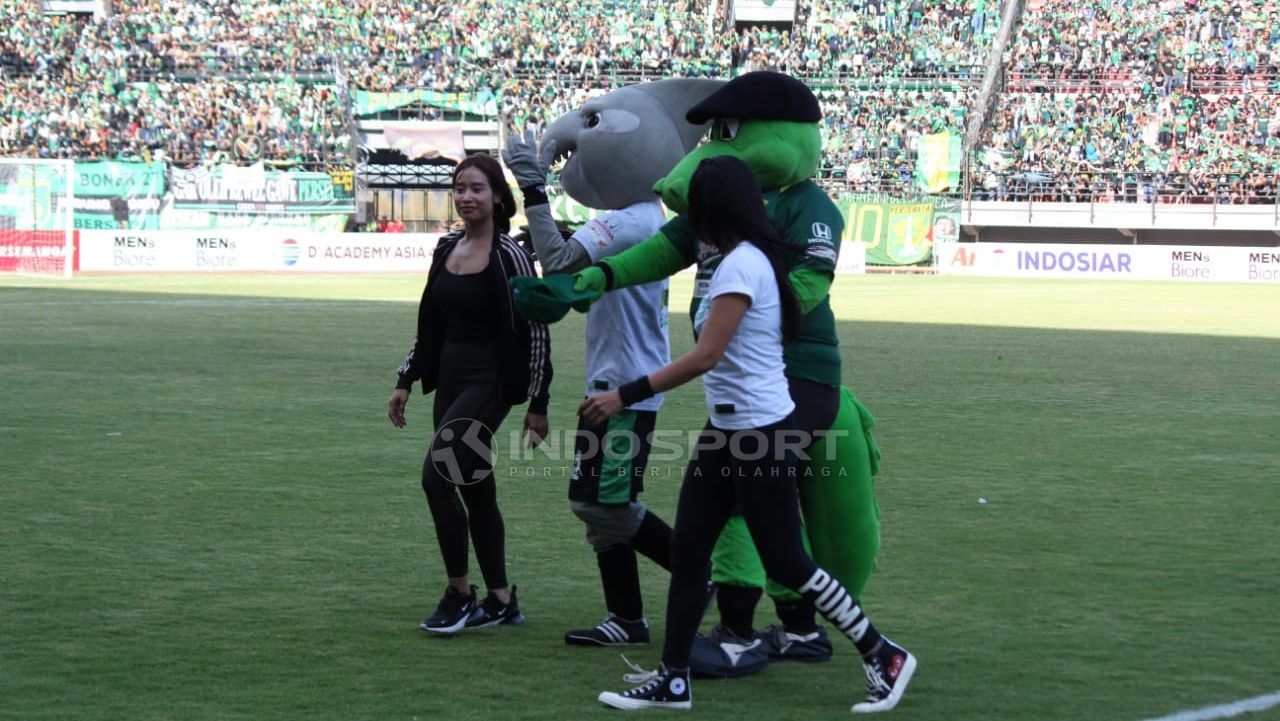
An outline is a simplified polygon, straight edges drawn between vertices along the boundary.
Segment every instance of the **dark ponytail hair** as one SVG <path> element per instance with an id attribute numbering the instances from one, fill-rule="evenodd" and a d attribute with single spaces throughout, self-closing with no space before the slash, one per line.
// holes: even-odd
<path id="1" fill-rule="evenodd" d="M 506 180 L 501 166 L 495 158 L 483 153 L 478 153 L 466 157 L 456 165 L 451 182 L 456 185 L 458 174 L 468 168 L 476 168 L 486 177 L 494 196 L 494 224 L 499 231 L 505 234 L 510 233 L 510 222 L 516 211 L 516 203 L 511 189 Z"/>
<path id="2" fill-rule="evenodd" d="M 788 279 L 788 269 L 796 251 L 779 237 L 765 213 L 761 187 L 754 173 L 745 162 L 733 156 L 723 155 L 701 160 L 691 179 L 688 197 L 688 218 L 697 237 L 724 253 L 741 240 L 749 240 L 764 253 L 772 266 L 781 301 L 783 341 L 788 343 L 797 337 L 803 324 L 803 315 L 794 291 Z"/>

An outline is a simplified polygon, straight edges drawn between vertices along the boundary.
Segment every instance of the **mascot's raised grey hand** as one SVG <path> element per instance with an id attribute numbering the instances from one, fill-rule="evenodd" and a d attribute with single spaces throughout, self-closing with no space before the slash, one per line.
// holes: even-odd
<path id="1" fill-rule="evenodd" d="M 736 155 L 753 169 L 764 191 L 763 202 L 777 233 L 797 249 L 788 277 L 806 315 L 800 336 L 783 349 L 798 428 L 819 438 L 805 452 L 798 483 L 807 538 L 813 558 L 842 582 L 852 594 L 860 594 L 872 574 L 879 545 L 879 530 L 873 478 L 878 468 L 879 452 L 871 435 L 873 417 L 848 388 L 841 387 L 841 363 L 835 321 L 828 298 L 842 236 L 843 218 L 834 203 L 811 179 L 819 165 L 821 110 L 812 92 L 800 80 L 768 71 L 741 74 L 686 114 L 690 125 L 713 121 L 709 139 L 653 187 L 673 213 L 684 214 L 690 177 L 703 159 L 719 155 Z M 755 634 L 751 618 L 766 581 L 762 565 L 740 516 L 723 531 L 712 558 L 721 620 L 709 636 L 696 640 L 691 666 L 696 674 L 720 676 L 745 675 L 761 668 L 766 658 L 820 661 L 830 658 L 832 644 L 815 622 L 814 606 L 774 583 L 768 585 L 782 623 Z M 575 290 L 592 298 L 609 291 L 654 282 L 696 262 L 699 268 L 691 311 L 697 332 L 706 286 L 720 258 L 697 241 L 685 216 L 679 214 L 651 238 L 624 253 L 601 260 L 575 275 Z M 915 657 L 886 640 L 865 649 L 861 638 L 854 638 L 868 670 L 868 699 L 852 707 L 855 712 L 883 711 L 895 706 L 915 669 Z M 818 605 L 837 601 L 821 597 Z"/>
<path id="2" fill-rule="evenodd" d="M 707 79 L 673 79 L 623 87 L 588 102 L 550 124 L 538 146 L 531 132 L 510 137 L 502 156 L 521 187 L 532 240 L 545 273 L 568 273 L 600 261 L 653 236 L 665 221 L 661 203 L 651 188 L 697 145 L 707 126 L 687 123 L 685 113 L 725 83 Z M 671 528 L 636 499 L 642 487 L 649 440 L 662 399 L 661 395 L 633 404 L 599 426 L 580 418 L 569 494 L 571 509 L 586 524 L 587 538 L 596 553 L 608 616 L 596 627 L 567 631 L 567 644 L 611 646 L 649 642 L 649 630 L 644 618 L 636 552 L 669 569 Z M 667 279 L 662 275 L 611 294 L 590 306 L 586 335 L 586 395 L 607 391 L 668 364 Z M 553 220 L 544 187 L 550 163 L 558 157 L 567 157 L 560 174 L 561 187 L 577 202 L 606 212 L 592 219 L 569 238 L 564 238 Z M 532 288 L 515 285 L 517 305 L 527 316 L 538 312 L 529 302 Z M 603 449 L 601 439 L 638 438 L 635 447 Z"/>

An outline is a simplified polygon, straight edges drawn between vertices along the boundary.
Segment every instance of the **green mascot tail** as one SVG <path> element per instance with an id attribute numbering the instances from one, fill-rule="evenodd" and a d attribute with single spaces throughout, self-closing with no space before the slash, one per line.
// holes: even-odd
<path id="1" fill-rule="evenodd" d="M 841 387 L 840 407 L 830 435 L 818 441 L 807 450 L 809 460 L 800 463 L 799 494 L 810 552 L 817 563 L 842 582 L 855 598 L 860 597 L 875 569 L 875 560 L 880 546 L 879 510 L 875 495 L 874 476 L 878 473 L 881 454 L 870 431 L 875 423 L 874 417 L 850 389 Z M 770 580 L 767 586 L 768 595 L 779 600 L 800 600 L 796 594 Z"/>

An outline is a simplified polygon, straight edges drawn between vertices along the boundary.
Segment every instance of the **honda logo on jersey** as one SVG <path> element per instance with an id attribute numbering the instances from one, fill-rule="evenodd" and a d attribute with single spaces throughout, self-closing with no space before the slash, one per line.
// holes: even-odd
<path id="1" fill-rule="evenodd" d="M 812 223 L 812 235 L 814 239 L 818 239 L 828 241 L 832 240 L 832 232 L 830 226 L 824 223 L 818 222 Z"/>

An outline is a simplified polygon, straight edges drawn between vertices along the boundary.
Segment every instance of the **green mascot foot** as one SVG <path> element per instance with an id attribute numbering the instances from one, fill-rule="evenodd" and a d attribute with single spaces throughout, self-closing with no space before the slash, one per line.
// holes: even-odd
<path id="1" fill-rule="evenodd" d="M 734 678 L 756 674 L 770 664 L 770 658 L 763 641 L 758 638 L 742 639 L 725 626 L 718 624 L 708 634 L 695 637 L 689 662 L 692 676 L 707 678 Z"/>

